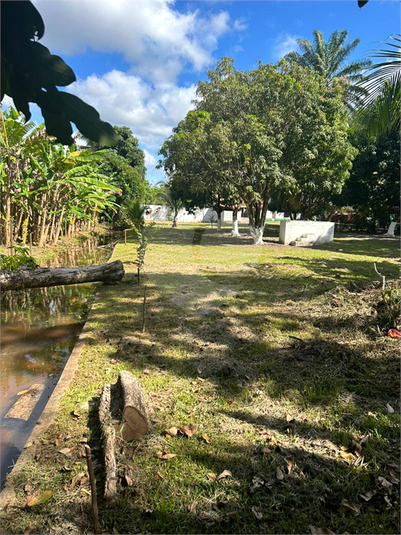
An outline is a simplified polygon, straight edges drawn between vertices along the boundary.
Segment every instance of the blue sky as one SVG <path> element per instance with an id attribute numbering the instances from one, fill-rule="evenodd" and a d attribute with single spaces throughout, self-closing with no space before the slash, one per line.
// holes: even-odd
<path id="1" fill-rule="evenodd" d="M 350 41 L 360 37 L 360 43 L 351 59 L 366 58 L 369 52 L 394 33 L 400 33 L 400 0 L 372 0 L 362 9 L 357 8 L 357 0 L 248 0 L 228 1 L 206 0 L 200 1 L 146 0 L 34 0 L 45 22 L 45 35 L 41 42 L 54 53 L 60 54 L 76 73 L 77 81 L 67 89 L 97 108 L 103 119 L 113 124 L 129 126 L 146 153 L 147 176 L 152 184 L 164 178 L 162 171 L 155 169 L 158 149 L 171 130 L 189 111 L 198 80 L 206 78 L 206 71 L 225 55 L 234 58 L 236 67 L 245 70 L 255 67 L 258 61 L 274 63 L 289 51 L 297 49 L 296 39 L 300 37 L 312 40 L 312 30 L 317 29 L 323 32 L 326 38 L 335 30 L 348 29 Z M 33 119 L 41 121 L 40 113 L 34 112 Z"/>

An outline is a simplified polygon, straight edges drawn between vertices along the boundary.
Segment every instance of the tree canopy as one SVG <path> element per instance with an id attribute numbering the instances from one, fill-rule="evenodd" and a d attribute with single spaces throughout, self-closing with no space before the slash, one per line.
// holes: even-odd
<path id="1" fill-rule="evenodd" d="M 360 83 L 363 79 L 362 71 L 370 65 L 370 60 L 347 62 L 348 57 L 355 50 L 361 39 L 356 39 L 346 45 L 348 30 L 335 31 L 331 34 L 327 43 L 324 39 L 323 33 L 318 30 L 313 30 L 313 43 L 305 39 L 299 38 L 297 42 L 303 54 L 296 52 L 291 52 L 285 56 L 286 60 L 295 62 L 302 66 L 311 68 L 328 80 L 339 79 L 344 86 L 344 98 L 350 110 L 354 109 L 356 105 L 360 105 L 364 96 L 366 96 L 367 91 Z"/>
<path id="2" fill-rule="evenodd" d="M 348 120 L 342 98 L 343 90 L 339 83 L 331 83 L 315 72 L 297 65 L 283 62 L 276 66 L 260 64 L 257 69 L 243 72 L 234 68 L 233 59 L 225 58 L 208 72 L 208 80 L 198 83 L 196 106 L 176 128 L 160 149 L 161 163 L 172 184 L 185 183 L 189 193 L 223 199 L 226 205 L 243 203 L 247 207 L 251 230 L 255 243 L 261 243 L 269 200 L 274 191 L 280 191 L 282 201 L 288 205 L 293 198 L 297 198 L 298 208 L 291 211 L 299 211 L 306 217 L 319 214 L 324 208 L 333 192 L 340 192 L 349 171 L 355 152 L 347 138 Z"/>

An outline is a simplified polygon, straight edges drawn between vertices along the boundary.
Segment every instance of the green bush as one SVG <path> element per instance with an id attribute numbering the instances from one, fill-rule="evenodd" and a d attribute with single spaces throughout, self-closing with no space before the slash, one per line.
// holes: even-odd
<path id="1" fill-rule="evenodd" d="M 384 328 L 397 328 L 400 323 L 401 317 L 401 288 L 390 288 L 382 292 L 382 297 L 376 306 L 377 314 L 380 324 Z"/>
<path id="2" fill-rule="evenodd" d="M 38 267 L 38 265 L 32 256 L 28 255 L 28 251 L 26 246 L 14 246 L 15 254 L 11 255 L 0 254 L 0 269 L 5 270 L 13 271 L 17 271 L 20 267 L 25 265 L 30 267 L 34 269 Z"/>

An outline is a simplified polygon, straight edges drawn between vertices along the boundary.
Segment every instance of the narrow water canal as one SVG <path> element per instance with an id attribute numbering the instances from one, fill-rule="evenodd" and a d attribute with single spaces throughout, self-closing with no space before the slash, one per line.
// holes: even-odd
<path id="1" fill-rule="evenodd" d="M 1 489 L 6 475 L 11 470 L 44 408 L 57 382 L 80 333 L 92 301 L 97 283 L 85 284 L 24 290 L 26 291 L 2 292 L 1 299 L 1 313 L 0 386 L 1 390 L 0 403 L 0 429 Z M 49 262 L 47 267 L 71 267 L 81 265 L 94 265 L 106 262 L 110 256 L 112 248 L 105 245 L 112 241 L 110 236 L 100 240 L 89 240 L 80 247 L 66 252 Z M 22 396 L 29 399 L 26 403 L 22 401 Z"/>

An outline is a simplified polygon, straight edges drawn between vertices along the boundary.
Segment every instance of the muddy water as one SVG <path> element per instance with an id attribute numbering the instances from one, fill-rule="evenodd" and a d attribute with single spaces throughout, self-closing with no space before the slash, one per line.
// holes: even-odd
<path id="1" fill-rule="evenodd" d="M 0 420 L 1 488 L 6 475 L 16 461 L 29 435 L 45 406 L 58 380 L 80 332 L 92 301 L 96 284 L 87 284 L 33 289 L 11 292 L 2 292 L 1 299 L 0 400 Z M 103 245 L 95 240 L 84 243 L 82 247 L 69 250 L 54 260 L 48 263 L 48 267 L 65 267 L 105 263 L 110 256 L 111 248 Z M 44 391 L 28 416 L 15 417 L 15 409 L 12 417 L 7 417 L 7 413 L 24 394 L 20 394 L 34 385 L 44 385 Z"/>

